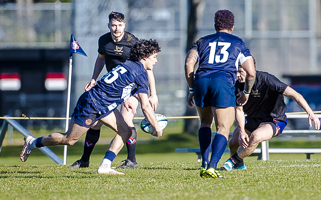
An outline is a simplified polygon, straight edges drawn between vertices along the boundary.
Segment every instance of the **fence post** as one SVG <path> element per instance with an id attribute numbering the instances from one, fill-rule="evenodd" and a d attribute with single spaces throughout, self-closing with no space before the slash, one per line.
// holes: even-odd
<path id="1" fill-rule="evenodd" d="M 263 141 L 261 144 L 262 147 L 261 148 L 262 160 L 264 161 L 269 160 L 269 142 L 267 141 Z"/>

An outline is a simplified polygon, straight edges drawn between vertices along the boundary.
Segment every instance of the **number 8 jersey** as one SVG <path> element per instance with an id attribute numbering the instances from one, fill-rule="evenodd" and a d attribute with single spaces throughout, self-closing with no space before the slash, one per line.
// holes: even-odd
<path id="1" fill-rule="evenodd" d="M 250 52 L 243 41 L 238 37 L 228 33 L 222 32 L 218 32 L 201 38 L 193 44 L 191 48 L 197 51 L 199 55 L 199 66 L 196 72 L 195 76 L 195 80 L 202 78 L 209 78 L 218 77 L 223 78 L 229 81 L 234 85 L 236 80 L 236 73 L 238 69 L 238 66 L 243 64 L 248 58 L 252 58 Z"/>
<path id="2" fill-rule="evenodd" d="M 94 107 L 99 111 L 104 111 L 107 107 L 109 111 L 115 108 L 126 99 L 130 97 L 134 93 L 137 91 L 139 93 L 148 93 L 148 78 L 147 73 L 142 64 L 143 63 L 126 60 L 128 61 L 120 64 L 114 68 L 108 73 L 104 76 L 97 83 L 92 89 L 88 91 L 90 96 L 93 100 Z"/>

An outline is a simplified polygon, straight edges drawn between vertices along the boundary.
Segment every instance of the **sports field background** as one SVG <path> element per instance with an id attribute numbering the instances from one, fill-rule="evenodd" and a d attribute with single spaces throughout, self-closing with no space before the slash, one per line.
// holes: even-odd
<path id="1" fill-rule="evenodd" d="M 270 154 L 270 161 L 259 161 L 255 155 L 244 159 L 248 169 L 242 171 L 222 172 L 226 180 L 208 179 L 199 178 L 199 170 L 200 164 L 195 153 L 175 153 L 175 148 L 198 148 L 198 137 L 181 133 L 181 126 L 169 126 L 165 129 L 164 137 L 151 139 L 149 135 L 139 130 L 138 135 L 137 156 L 140 167 L 136 169 L 127 169 L 119 170 L 126 174 L 122 176 L 102 175 L 95 173 L 108 147 L 108 138 L 112 133 L 103 128 L 102 140 L 94 149 L 89 168 L 81 169 L 69 169 L 68 165 L 80 158 L 84 141 L 80 141 L 75 145 L 68 148 L 67 166 L 56 164 L 37 149 L 33 151 L 27 162 L 22 163 L 19 158 L 19 153 L 22 145 L 9 145 L 3 146 L 0 156 L 0 183 L 1 199 L 140 199 L 304 199 L 321 199 L 321 154 L 312 154 L 310 160 L 306 160 L 305 154 Z M 320 140 L 311 141 L 307 140 L 294 141 L 272 140 L 269 147 L 321 147 Z M 114 161 L 113 166 L 119 166 L 122 160 L 126 159 L 126 148 L 124 148 Z M 50 148 L 62 158 L 63 152 L 63 146 L 59 146 Z M 219 164 L 220 167 L 229 155 L 224 154 Z M 22 140 L 23 137 L 15 134 L 14 138 Z M 35 135 L 40 134 L 34 131 Z"/>

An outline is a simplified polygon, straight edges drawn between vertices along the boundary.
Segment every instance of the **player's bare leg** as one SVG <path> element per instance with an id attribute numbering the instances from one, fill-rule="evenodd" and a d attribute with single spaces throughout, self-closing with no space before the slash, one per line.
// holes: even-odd
<path id="1" fill-rule="evenodd" d="M 240 145 L 239 144 L 239 127 L 236 127 L 234 131 L 233 132 L 232 137 L 230 139 L 229 144 L 230 154 L 231 156 L 235 154 L 237 151 Z M 251 134 L 251 132 L 250 132 L 246 130 L 245 130 L 248 135 L 250 136 Z"/>
<path id="2" fill-rule="evenodd" d="M 247 147 L 245 148 L 241 147 L 238 142 L 239 132 L 237 128 L 234 136 L 234 133 L 233 136 L 229 144 L 230 148 L 232 147 L 231 154 L 232 156 L 225 162 L 221 168 L 221 169 L 225 170 L 230 171 L 233 169 L 245 169 L 247 168 L 243 160 L 246 157 L 252 154 L 253 152 L 262 141 L 268 140 L 272 138 L 274 134 L 273 131 L 274 131 L 270 123 L 261 123 L 259 127 L 254 131 L 251 133 L 247 132 L 250 137 L 249 138 L 249 142 Z M 235 154 L 233 151 L 234 151 L 237 146 L 238 148 Z"/>
<path id="3" fill-rule="evenodd" d="M 114 159 L 123 147 L 125 143 L 129 138 L 131 135 L 131 128 L 129 127 L 120 113 L 116 108 L 112 113 L 105 117 L 101 119 L 101 122 L 112 129 L 117 133 L 115 137 L 114 137 L 106 154 L 100 166 L 97 171 L 98 173 L 105 174 L 124 174 L 116 171 L 111 168 L 111 164 Z"/>
<path id="4" fill-rule="evenodd" d="M 126 143 L 127 151 L 127 159 L 122 162 L 124 163 L 116 168 L 135 168 L 139 167 L 138 163 L 136 162 L 136 158 L 137 132 L 133 122 L 134 114 L 135 116 L 136 112 L 139 103 L 138 99 L 134 96 L 130 96 L 126 101 L 130 103 L 131 108 L 126 108 L 122 102 L 120 112 L 128 126 L 131 127 L 131 131 L 132 133 L 130 137 L 127 141 Z"/>
<path id="5" fill-rule="evenodd" d="M 81 126 L 78 124 L 73 120 L 70 121 L 70 122 L 68 131 L 66 133 L 62 133 L 56 132 L 49 135 L 48 136 L 40 137 L 36 139 L 31 136 L 27 136 L 25 139 L 25 143 L 21 151 L 20 156 L 21 161 L 24 162 L 28 159 L 28 157 L 33 149 L 36 147 L 41 148 L 39 147 L 46 146 L 67 145 L 73 145 L 80 139 L 82 135 L 87 132 L 88 128 Z"/>
<path id="6" fill-rule="evenodd" d="M 273 136 L 274 135 L 272 126 L 268 123 L 261 123 L 259 127 L 254 131 L 252 133 L 249 139 L 249 142 L 248 147 L 245 148 L 239 147 L 237 151 L 238 156 L 243 159 L 248 156 L 251 155 L 260 143 L 267 140 L 270 140 Z"/>
<path id="7" fill-rule="evenodd" d="M 102 122 L 98 121 L 97 120 L 96 124 L 91 127 L 87 132 L 85 139 L 83 153 L 81 159 L 77 160 L 71 165 L 68 167 L 72 168 L 76 168 L 89 167 L 89 162 L 90 156 L 95 146 L 99 139 L 100 135 L 100 130 L 103 124 Z"/>

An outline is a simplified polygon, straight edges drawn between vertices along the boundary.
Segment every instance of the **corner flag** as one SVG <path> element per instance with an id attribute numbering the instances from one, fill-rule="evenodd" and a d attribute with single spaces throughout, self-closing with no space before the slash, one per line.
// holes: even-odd
<path id="1" fill-rule="evenodd" d="M 74 37 L 72 33 L 71 36 L 70 43 L 69 62 L 69 71 L 68 82 L 67 101 L 66 115 L 65 128 L 65 132 L 69 131 L 68 130 L 69 124 L 69 118 L 70 100 L 71 88 L 72 62 L 72 54 L 74 53 L 78 53 L 82 55 L 87 56 Z M 63 164 L 66 165 L 67 153 L 67 145 L 64 145 L 64 157 Z"/>
<path id="2" fill-rule="evenodd" d="M 78 53 L 82 55 L 87 56 L 86 54 L 80 46 L 79 44 L 74 37 L 72 33 L 71 35 L 70 44 L 70 56 L 74 53 Z"/>

